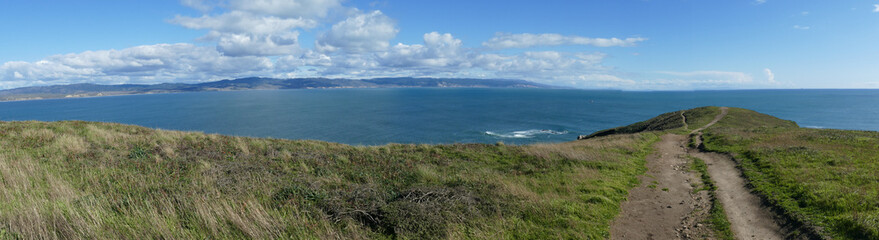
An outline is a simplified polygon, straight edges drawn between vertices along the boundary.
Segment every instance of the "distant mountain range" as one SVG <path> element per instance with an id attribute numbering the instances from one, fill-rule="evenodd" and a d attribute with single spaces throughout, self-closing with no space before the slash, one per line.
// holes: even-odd
<path id="1" fill-rule="evenodd" d="M 103 96 L 118 95 L 186 92 L 248 90 L 265 89 L 300 89 L 323 88 L 397 88 L 420 87 L 464 87 L 487 88 L 558 88 L 553 86 L 521 80 L 491 79 L 437 78 L 379 78 L 358 80 L 354 79 L 305 78 L 283 79 L 251 77 L 231 80 L 225 80 L 192 84 L 176 83 L 166 83 L 149 85 L 137 84 L 108 85 L 88 84 L 79 84 L 27 87 L 5 90 L 0 90 L 0 101 L 8 101 L 42 99 Z"/>

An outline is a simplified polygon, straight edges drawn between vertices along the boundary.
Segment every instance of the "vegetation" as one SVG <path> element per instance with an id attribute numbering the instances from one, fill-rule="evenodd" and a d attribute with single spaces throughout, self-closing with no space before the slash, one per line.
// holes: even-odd
<path id="1" fill-rule="evenodd" d="M 688 133 L 689 126 L 703 126 L 710 122 L 720 111 L 718 107 L 702 107 L 685 110 L 665 113 L 651 119 L 625 126 L 598 131 L 585 137 L 586 139 L 617 134 L 626 134 L 656 131 L 671 131 L 683 134 Z M 686 126 L 684 121 L 686 117 Z"/>
<path id="2" fill-rule="evenodd" d="M 879 162 L 879 132 L 800 128 L 794 123 L 748 110 L 731 108 L 728 116 L 704 132 L 704 145 L 707 150 L 730 153 L 734 155 L 754 189 L 772 203 L 797 220 L 811 226 L 821 234 L 829 237 L 843 239 L 879 239 Z"/>
<path id="3" fill-rule="evenodd" d="M 625 134 L 559 144 L 542 144 L 526 146 L 489 145 L 485 144 L 353 146 L 316 141 L 298 141 L 234 137 L 187 132 L 157 130 L 121 124 L 65 121 L 61 122 L 0 122 L 0 238 L 98 238 L 102 239 L 189 238 L 274 238 L 315 239 L 342 238 L 365 239 L 477 238 L 486 239 L 527 238 L 537 239 L 558 238 L 596 239 L 608 237 L 608 224 L 619 211 L 619 205 L 644 171 L 644 159 L 658 138 L 654 133 Z"/>
<path id="4" fill-rule="evenodd" d="M 711 200 L 711 209 L 709 209 L 709 216 L 707 222 L 715 234 L 717 238 L 721 239 L 730 240 L 735 239 L 731 229 L 731 225 L 727 217 L 722 204 L 717 198 L 716 193 L 717 188 L 714 181 L 711 179 L 707 169 L 707 166 L 703 160 L 695 157 L 690 156 L 691 164 L 689 169 L 696 171 L 701 176 L 702 186 L 694 189 L 696 191 L 707 191 Z"/>
<path id="5" fill-rule="evenodd" d="M 662 132 L 644 132 L 654 130 L 687 133 L 683 127 L 705 125 L 720 111 L 716 107 L 706 107 L 665 114 L 650 120 L 614 130 L 612 135 L 567 143 L 509 146 L 501 144 L 397 145 L 362 147 L 315 141 L 298 141 L 236 137 L 187 132 L 157 130 L 120 124 L 73 121 L 57 122 L 0 122 L 0 238 L 295 238 L 416 239 L 425 238 L 607 238 L 609 223 L 619 211 L 619 204 L 644 170 L 644 159 Z M 879 132 L 799 128 L 795 123 L 744 109 L 730 108 L 727 116 L 704 132 L 704 149 L 733 154 L 754 190 L 794 219 L 828 237 L 844 239 L 879 239 L 879 170 Z M 710 223 L 720 238 L 730 239 L 729 225 L 719 201 L 713 201 Z M 692 168 L 702 174 L 706 191 L 714 189 L 703 163 L 694 159 Z"/>

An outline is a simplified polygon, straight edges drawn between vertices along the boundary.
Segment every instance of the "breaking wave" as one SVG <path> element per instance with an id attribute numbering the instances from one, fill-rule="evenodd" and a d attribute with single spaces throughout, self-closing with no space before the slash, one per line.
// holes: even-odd
<path id="1" fill-rule="evenodd" d="M 530 130 L 519 131 L 505 132 L 500 132 L 486 131 L 485 134 L 497 137 L 504 138 L 532 138 L 539 135 L 556 135 L 567 134 L 567 131 L 542 130 L 536 129 L 532 129 Z"/>

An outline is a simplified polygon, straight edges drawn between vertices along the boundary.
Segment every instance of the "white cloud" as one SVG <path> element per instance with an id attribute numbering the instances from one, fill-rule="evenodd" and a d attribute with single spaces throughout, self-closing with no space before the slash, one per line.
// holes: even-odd
<path id="1" fill-rule="evenodd" d="M 423 44 L 407 44 L 399 43 L 383 51 L 369 52 L 334 52 L 308 51 L 300 55 L 279 58 L 275 65 L 280 76 L 315 76 L 365 78 L 389 76 L 459 77 L 508 78 L 522 79 L 551 84 L 585 87 L 615 87 L 632 85 L 634 81 L 614 76 L 601 63 L 606 55 L 602 53 L 573 53 L 550 51 L 528 52 L 510 55 L 506 54 L 484 53 L 476 49 L 465 48 L 461 40 L 448 33 L 431 32 L 423 35 Z"/>
<path id="2" fill-rule="evenodd" d="M 182 16 L 177 16 L 169 22 L 176 24 L 192 29 L 210 29 L 217 32 L 238 33 L 263 34 L 270 34 L 289 31 L 296 28 L 312 28 L 317 25 L 317 21 L 311 19 L 297 18 L 281 18 L 273 16 L 255 15 L 251 13 L 240 11 L 234 11 L 214 16 L 205 15 L 197 18 Z"/>
<path id="3" fill-rule="evenodd" d="M 494 37 L 483 43 L 483 46 L 494 49 L 515 48 L 526 48 L 538 46 L 573 45 L 590 45 L 600 47 L 620 47 L 633 46 L 637 43 L 648 39 L 639 37 L 622 39 L 616 38 L 592 38 L 576 36 L 565 36 L 558 34 L 532 34 L 528 33 L 518 34 L 503 34 L 499 33 Z"/>
<path id="4" fill-rule="evenodd" d="M 110 84 L 127 83 L 152 83 L 198 81 L 240 76 L 249 76 L 266 72 L 272 68 L 272 63 L 269 59 L 261 57 L 227 57 L 213 48 L 182 44 L 167 44 L 147 45 L 117 50 L 89 51 L 73 54 L 54 55 L 40 61 L 32 62 L 7 62 L 0 66 L 0 82 L 15 82 L 24 79 L 32 83 L 28 85 L 41 84 L 96 83 Z M 4 83 L 0 87 L 9 85 Z"/>
<path id="5" fill-rule="evenodd" d="M 319 26 L 319 18 L 326 16 L 327 12 L 341 6 L 338 0 L 237 0 L 225 1 L 183 0 L 183 4 L 205 12 L 217 7 L 224 8 L 225 12 L 215 15 L 204 15 L 200 17 L 178 16 L 168 22 L 192 29 L 207 29 L 211 31 L 199 40 L 205 41 L 217 41 L 217 49 L 227 56 L 276 56 L 296 53 L 299 49 L 299 29 L 310 29 Z"/>
<path id="6" fill-rule="evenodd" d="M 515 55 L 510 55 L 487 53 L 475 55 L 469 62 L 473 69 L 479 69 L 488 73 L 488 77 L 511 78 L 523 79 L 550 84 L 584 87 L 610 87 L 605 84 L 597 84 L 609 80 L 608 76 L 612 75 L 607 67 L 600 65 L 606 55 L 602 53 L 574 53 L 550 51 L 541 51 L 539 52 L 526 52 Z M 605 76 L 600 78 L 597 76 Z"/>
<path id="7" fill-rule="evenodd" d="M 231 0 L 228 4 L 230 8 L 260 14 L 271 15 L 275 16 L 292 18 L 303 17 L 309 18 L 322 17 L 326 16 L 328 11 L 341 7 L 341 0 Z"/>
<path id="8" fill-rule="evenodd" d="M 217 49 L 222 52 L 227 56 L 271 56 L 292 54 L 299 50 L 298 39 L 299 32 L 290 32 L 274 35 L 237 34 L 221 34 L 218 38 Z"/>
<path id="9" fill-rule="evenodd" d="M 801 15 L 806 16 L 810 14 L 810 12 L 808 11 L 803 11 L 802 10 Z"/>
<path id="10" fill-rule="evenodd" d="M 793 27 L 794 29 L 803 30 L 809 30 L 810 28 L 811 27 L 807 26 L 794 25 Z"/>
<path id="11" fill-rule="evenodd" d="M 620 78 L 620 77 L 608 74 L 591 73 L 593 74 L 584 74 L 577 77 L 583 82 L 574 82 L 575 85 L 583 85 L 588 84 L 588 86 L 607 87 L 626 88 L 630 88 L 638 83 L 632 80 Z"/>
<path id="12" fill-rule="evenodd" d="M 873 4 L 874 8 L 873 12 L 879 12 L 879 4 L 874 4 L 874 6 Z"/>
<path id="13" fill-rule="evenodd" d="M 174 17 L 170 22 L 192 29 L 211 29 L 209 33 L 200 39 L 207 41 L 217 41 L 217 49 L 229 56 L 271 56 L 291 54 L 300 49 L 298 40 L 299 32 L 293 29 L 304 28 L 314 28 L 317 24 L 315 20 L 299 18 L 294 19 L 255 15 L 251 13 L 240 11 L 233 11 L 214 16 L 204 16 L 196 18 L 181 16 Z"/>
<path id="14" fill-rule="evenodd" d="M 464 63 L 465 52 L 462 48 L 462 41 L 455 38 L 449 33 L 441 34 L 436 32 L 432 32 L 423 35 L 424 45 L 415 44 L 409 45 L 400 43 L 390 48 L 388 51 L 378 54 L 378 57 L 384 66 L 393 67 L 445 67 L 459 65 Z"/>
<path id="15" fill-rule="evenodd" d="M 766 75 L 768 83 L 776 83 L 774 73 L 768 68 L 764 68 L 764 74 Z"/>
<path id="16" fill-rule="evenodd" d="M 389 41 L 395 37 L 398 32 L 395 22 L 380 11 L 374 11 L 369 13 L 356 14 L 332 26 L 330 30 L 322 35 L 316 40 L 315 45 L 317 50 L 325 52 L 331 52 L 340 50 L 351 53 L 358 53 L 379 51 L 387 49 L 389 45 Z"/>
<path id="17" fill-rule="evenodd" d="M 328 55 L 309 50 L 299 55 L 290 55 L 281 57 L 276 61 L 275 65 L 278 72 L 285 72 L 294 71 L 301 67 L 330 67 L 333 63 L 333 59 Z"/>
<path id="18" fill-rule="evenodd" d="M 203 16 L 177 16 L 168 22 L 190 29 L 207 30 L 207 34 L 198 40 L 214 42 L 216 46 L 198 46 L 188 43 L 147 45 L 117 50 L 103 50 L 50 56 L 40 61 L 30 62 L 8 62 L 0 65 L 0 88 L 55 84 L 86 83 L 114 84 L 129 83 L 195 82 L 251 76 L 290 77 L 328 77 L 367 78 L 391 76 L 506 78 L 529 80 L 542 83 L 583 87 L 637 88 L 641 82 L 622 76 L 612 68 L 601 65 L 607 55 L 603 53 L 544 51 L 528 51 L 517 53 L 498 53 L 495 49 L 563 45 L 587 45 L 600 47 L 633 46 L 647 38 L 592 38 L 554 34 L 499 34 L 482 44 L 490 49 L 465 47 L 463 41 L 448 33 L 431 32 L 423 35 L 423 42 L 390 44 L 399 31 L 394 20 L 379 11 L 366 12 L 341 6 L 340 0 L 181 0 L 182 4 L 201 11 Z M 303 49 L 299 42 L 300 33 L 307 33 L 312 29 L 323 27 L 336 17 L 335 13 L 347 14 L 343 19 L 316 36 L 314 49 Z"/>
<path id="19" fill-rule="evenodd" d="M 754 3 L 760 5 L 758 4 L 763 4 L 767 2 L 767 0 L 755 0 Z"/>
<path id="20" fill-rule="evenodd" d="M 650 80 L 643 81 L 639 87 L 649 89 L 689 89 L 712 88 L 730 88 L 741 87 L 753 83 L 753 76 L 742 72 L 718 71 L 695 71 L 687 72 L 661 71 L 656 73 L 664 76 L 657 77 Z"/>
<path id="21" fill-rule="evenodd" d="M 599 65 L 606 55 L 600 53 L 590 54 L 578 53 L 574 54 L 551 51 L 543 51 L 541 52 L 525 52 L 519 55 L 484 54 L 477 56 L 474 60 L 474 66 L 487 70 L 500 72 L 507 74 L 511 73 L 522 74 L 533 74 L 574 70 L 576 71 L 601 69 Z"/>
<path id="22" fill-rule="evenodd" d="M 184 5 L 203 12 L 208 12 L 212 10 L 218 3 L 212 1 L 206 0 L 181 0 L 180 2 Z"/>

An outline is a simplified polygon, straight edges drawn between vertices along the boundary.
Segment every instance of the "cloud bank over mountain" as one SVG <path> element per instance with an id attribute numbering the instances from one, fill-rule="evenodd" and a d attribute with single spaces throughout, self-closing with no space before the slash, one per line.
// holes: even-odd
<path id="1" fill-rule="evenodd" d="M 593 37 L 548 33 L 498 33 L 478 47 L 468 47 L 451 32 L 423 32 L 423 42 L 408 43 L 394 42 L 400 31 L 397 20 L 379 10 L 366 11 L 345 5 L 340 0 L 233 0 L 223 1 L 201 0 L 182 0 L 181 4 L 201 12 L 194 16 L 178 15 L 166 21 L 184 28 L 208 32 L 193 43 L 163 43 L 126 48 L 53 55 L 38 61 L 11 61 L 0 64 L 0 89 L 39 85 L 82 83 L 114 84 L 123 83 L 199 82 L 251 76 L 280 77 L 318 77 L 360 78 L 409 76 L 418 77 L 513 78 L 555 85 L 586 88 L 649 89 L 690 89 L 702 86 L 722 87 L 755 82 L 749 74 L 738 72 L 708 71 L 653 73 L 661 76 L 648 81 L 631 79 L 632 74 L 608 65 L 604 48 L 636 48 L 641 44 L 649 41 L 647 37 L 631 36 Z M 300 37 L 306 32 L 314 32 L 314 47 L 304 47 Z M 588 51 L 547 48 L 546 47 L 582 46 L 589 47 Z"/>

